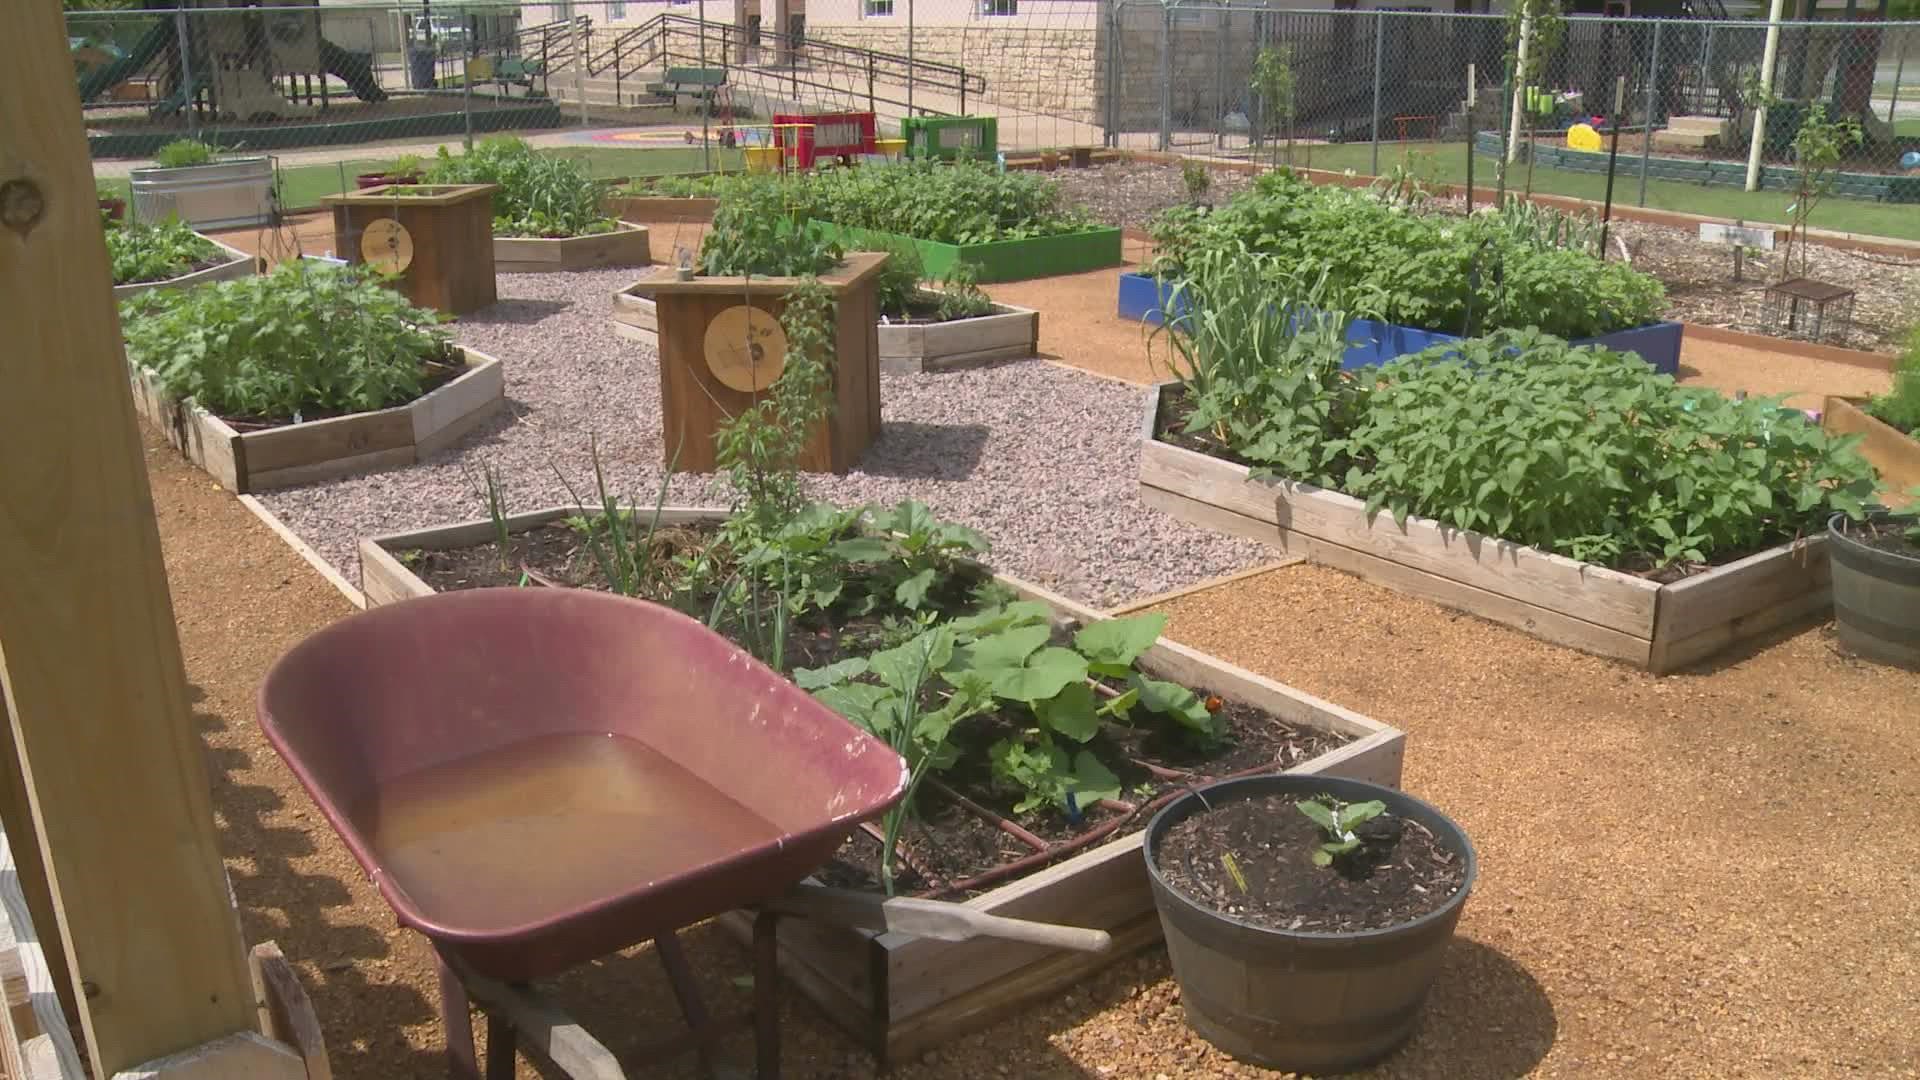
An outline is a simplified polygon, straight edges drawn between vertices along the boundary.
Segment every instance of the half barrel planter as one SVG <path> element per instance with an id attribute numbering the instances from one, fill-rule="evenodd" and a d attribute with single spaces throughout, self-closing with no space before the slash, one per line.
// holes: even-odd
<path id="1" fill-rule="evenodd" d="M 649 265 L 652 261 L 648 228 L 620 220 L 612 232 L 564 238 L 494 236 L 492 242 L 494 268 L 496 272 L 560 272 Z"/>
<path id="2" fill-rule="evenodd" d="M 1822 428 L 1833 434 L 1857 434 L 1863 438 L 1857 450 L 1879 471 L 1883 486 L 1897 496 L 1920 483 L 1920 440 L 1882 421 L 1865 410 L 1867 398 L 1828 396 L 1824 401 L 1821 419 Z"/>
<path id="3" fill-rule="evenodd" d="M 135 409 L 178 449 L 231 492 L 243 494 L 415 463 L 447 447 L 491 417 L 504 403 L 504 379 L 499 360 L 463 347 L 465 372 L 410 403 L 378 410 L 243 432 L 190 401 L 175 401 L 162 393 L 146 368 L 130 369 Z"/>
<path id="4" fill-rule="evenodd" d="M 1078 273 L 1122 265 L 1122 230 L 1107 226 L 1080 232 L 970 244 L 951 244 L 882 231 L 816 220 L 812 225 L 820 233 L 851 249 L 884 250 L 907 244 L 919 251 L 927 278 L 942 279 L 962 260 L 972 266 L 980 283 L 1006 282 Z"/>
<path id="5" fill-rule="evenodd" d="M 208 267 L 165 280 L 129 283 L 114 286 L 114 297 L 118 302 L 149 291 L 188 288 L 198 285 L 253 276 L 256 271 L 256 258 L 214 238 L 201 235 L 219 250 L 222 261 Z"/>
<path id="6" fill-rule="evenodd" d="M 1341 367 L 1350 369 L 1383 364 L 1395 358 L 1463 340 L 1459 335 L 1395 324 L 1379 320 L 1355 318 L 1347 329 L 1348 346 Z M 1599 345 L 1616 351 L 1636 353 L 1660 374 L 1678 375 L 1685 324 L 1674 321 L 1662 321 L 1592 337 L 1570 340 L 1571 345 Z M 1171 303 L 1174 319 L 1186 314 L 1185 296 L 1175 297 L 1173 283 L 1141 272 L 1120 274 L 1117 313 L 1122 318 L 1160 326 Z"/>
<path id="7" fill-rule="evenodd" d="M 1143 424 L 1139 492 L 1144 503 L 1191 523 L 1262 542 L 1410 595 L 1517 629 L 1540 639 L 1663 673 L 1693 664 L 1734 644 L 1827 609 L 1833 596 L 1827 537 L 1816 534 L 1665 584 L 1415 516 L 1398 525 L 1387 511 L 1368 514 L 1361 499 L 1285 479 L 1254 479 L 1249 468 L 1158 440 L 1158 411 L 1163 385 L 1151 389 Z"/>
<path id="8" fill-rule="evenodd" d="M 962 943 L 825 926 L 803 920 L 782 920 L 778 930 L 782 976 L 883 1061 L 904 1061 L 1064 991 L 1096 971 L 1162 939 L 1142 849 L 1146 815 L 1136 829 L 965 901 L 983 913 L 1106 930 L 1114 943 L 1105 953 L 1070 953 L 984 937 Z M 1350 741 L 1286 772 L 1352 778 L 1397 788 L 1401 778 L 1406 736 L 1392 727 L 1164 638 L 1140 657 L 1139 666 L 1154 676 L 1264 709 L 1288 722 L 1346 736 Z M 492 521 L 480 519 L 449 526 L 360 539 L 360 581 L 368 606 L 397 602 L 433 592 L 400 559 L 399 552 L 467 547 L 489 542 L 495 534 Z M 1024 581 L 1000 575 L 996 578 L 1026 598 L 1045 602 L 1062 620 L 1096 621 L 1104 614 Z M 576 507 L 555 507 L 508 517 L 507 529 L 521 532 L 580 512 Z M 725 510 L 668 508 L 661 511 L 662 525 L 724 520 Z M 721 925 L 745 943 L 751 936 L 751 916 L 735 913 L 722 917 Z"/>

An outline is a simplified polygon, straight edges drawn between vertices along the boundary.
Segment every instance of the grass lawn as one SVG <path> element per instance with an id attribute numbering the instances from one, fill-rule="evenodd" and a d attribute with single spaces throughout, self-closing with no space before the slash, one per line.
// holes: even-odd
<path id="1" fill-rule="evenodd" d="M 593 177 L 602 178 L 685 173 L 705 171 L 706 156 L 700 147 L 632 148 L 605 148 L 586 146 L 542 148 L 541 152 L 578 160 Z M 282 205 L 289 211 L 317 207 L 321 197 L 353 189 L 355 175 L 381 171 L 392 165 L 392 157 L 367 157 L 282 169 Z M 741 152 L 714 147 L 710 156 L 715 170 L 738 171 L 744 167 Z M 126 198 L 128 180 L 121 178 L 103 181 L 103 186 L 113 188 Z"/>
<path id="2" fill-rule="evenodd" d="M 1649 178 L 1646 205 L 1651 208 L 1787 225 L 1791 194 L 1778 191 L 1749 192 L 1726 186 L 1707 186 Z M 1810 220 L 1812 227 L 1884 237 L 1920 239 L 1920 207 L 1833 197 L 1817 206 Z M 1464 143 L 1411 143 L 1381 146 L 1379 159 L 1382 172 L 1399 165 L 1405 152 L 1420 175 L 1450 183 L 1464 183 L 1466 168 Z M 1605 197 L 1605 176 L 1541 167 L 1534 170 L 1534 191 L 1600 201 Z M 1311 162 L 1306 161 L 1306 147 L 1295 146 L 1295 163 L 1333 171 L 1351 170 L 1363 174 L 1371 171 L 1372 149 L 1370 143 L 1312 147 Z M 1622 155 L 1615 181 L 1615 205 L 1636 205 L 1639 191 L 1638 159 Z M 1494 191 L 1494 156 L 1482 154 L 1475 163 L 1475 193 Z M 1510 177 L 1510 187 L 1517 190 L 1524 182 L 1524 164 Z"/>

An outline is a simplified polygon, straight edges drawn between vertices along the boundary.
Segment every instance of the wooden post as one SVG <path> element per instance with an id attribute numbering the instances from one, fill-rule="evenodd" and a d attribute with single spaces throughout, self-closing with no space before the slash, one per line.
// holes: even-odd
<path id="1" fill-rule="evenodd" d="M 227 1051 L 209 1044 L 253 1029 L 255 1017 L 241 936 L 219 850 L 202 748 L 192 726 L 182 663 L 127 375 L 61 8 L 54 0 L 18 3 L 0 46 L 0 322 L 8 337 L 0 358 L 0 558 L 9 576 L 0 596 L 0 678 L 11 714 L 12 739 L 0 739 L 0 755 L 17 755 L 34 828 L 13 839 L 23 849 L 37 842 L 63 946 L 95 1077 L 110 1077 L 152 1062 L 148 1075 L 164 1076 L 165 1055 L 196 1051 L 241 1054 L 258 1077 L 301 1076 L 296 1055 L 266 1055 L 248 1040 Z"/>

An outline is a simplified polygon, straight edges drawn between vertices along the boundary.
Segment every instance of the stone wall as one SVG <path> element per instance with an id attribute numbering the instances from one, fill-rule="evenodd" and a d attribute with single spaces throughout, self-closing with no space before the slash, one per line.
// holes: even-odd
<path id="1" fill-rule="evenodd" d="M 986 100 L 977 107 L 970 95 L 967 106 L 969 112 L 1015 111 L 1089 122 L 1097 121 L 1099 94 L 1105 73 L 1100 29 L 970 27 L 917 27 L 913 39 L 915 61 L 954 64 L 986 80 Z M 808 27 L 809 37 L 905 56 L 908 35 L 904 27 L 871 25 L 828 25 Z"/>

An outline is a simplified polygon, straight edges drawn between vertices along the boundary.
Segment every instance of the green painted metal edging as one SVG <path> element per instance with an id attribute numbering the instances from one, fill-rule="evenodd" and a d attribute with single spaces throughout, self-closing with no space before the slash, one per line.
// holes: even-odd
<path id="1" fill-rule="evenodd" d="M 1746 174 L 1745 163 L 1661 156 L 1647 158 L 1647 174 L 1652 178 L 1708 185 L 1744 187 Z M 1832 192 L 1847 197 L 1896 203 L 1920 202 L 1920 177 L 1838 171 L 1833 178 Z M 1534 148 L 1536 164 L 1568 171 L 1604 174 L 1607 166 L 1607 154 L 1551 145 L 1539 145 Z M 1770 190 L 1791 191 L 1797 187 L 1796 172 L 1789 167 L 1762 165 L 1760 187 Z M 1496 156 L 1500 151 L 1499 134 L 1482 132 L 1476 138 L 1476 152 Z M 1632 159 L 1621 157 L 1618 167 L 1618 175 L 1637 175 L 1641 163 L 1637 154 Z"/>
<path id="2" fill-rule="evenodd" d="M 880 250 L 889 245 L 911 243 L 919 250 L 928 278 L 943 278 L 961 258 L 973 265 L 981 283 L 1005 282 L 1078 273 L 1122 264 L 1122 231 L 1117 228 L 1100 228 L 1084 232 L 965 245 L 946 244 L 882 231 L 844 226 L 819 220 L 813 225 L 852 250 Z"/>
<path id="3" fill-rule="evenodd" d="M 317 146 L 352 144 L 411 137 L 460 134 L 468 130 L 465 114 L 458 112 L 383 118 L 337 123 L 290 124 L 216 128 L 205 133 L 204 139 L 214 146 L 231 150 L 258 151 Z M 562 126 L 565 122 L 558 105 L 549 99 L 529 104 L 479 110 L 472 113 L 472 130 L 477 133 Z M 89 152 L 93 158 L 150 157 L 162 146 L 183 136 L 177 130 L 116 133 L 89 136 Z"/>

